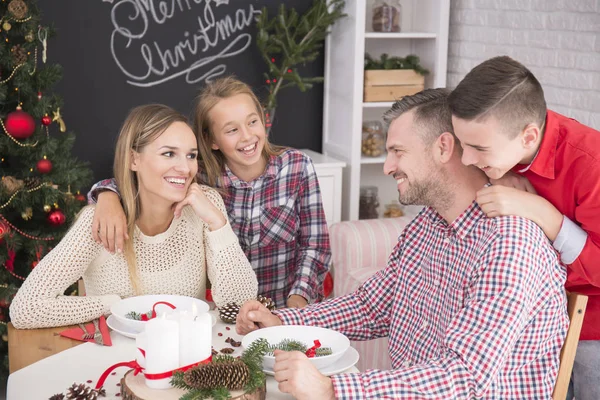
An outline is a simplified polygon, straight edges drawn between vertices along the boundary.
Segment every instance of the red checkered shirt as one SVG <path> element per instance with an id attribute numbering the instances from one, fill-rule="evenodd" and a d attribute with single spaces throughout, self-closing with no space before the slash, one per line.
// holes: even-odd
<path id="1" fill-rule="evenodd" d="M 301 295 L 310 302 L 323 299 L 323 282 L 328 269 L 331 256 L 329 236 L 317 177 L 311 159 L 303 153 L 294 149 L 288 149 L 279 155 L 271 157 L 264 173 L 252 182 L 242 181 L 227 168 L 219 183 L 231 226 L 238 237 L 241 246 L 256 273 L 259 285 L 259 293 L 273 299 L 278 307 L 285 307 L 287 298 L 291 294 Z M 102 181 L 93 186 L 88 196 L 88 201 L 94 201 L 98 190 L 108 189 L 117 192 L 114 179 Z M 207 182 L 201 173 L 200 181 Z"/>
<path id="2" fill-rule="evenodd" d="M 560 352 L 568 326 L 564 286 L 566 271 L 541 229 L 528 220 L 512 216 L 491 219 L 486 217 L 475 202 L 450 225 L 432 208 L 425 208 L 403 231 L 386 267 L 367 281 L 355 293 L 299 310 L 289 309 L 275 311 L 284 323 L 322 326 L 342 332 L 352 340 L 366 340 L 388 336 L 393 371 L 369 370 L 360 373 L 341 374 L 331 377 L 337 399 L 385 398 L 390 399 L 550 399 L 558 372 Z"/>

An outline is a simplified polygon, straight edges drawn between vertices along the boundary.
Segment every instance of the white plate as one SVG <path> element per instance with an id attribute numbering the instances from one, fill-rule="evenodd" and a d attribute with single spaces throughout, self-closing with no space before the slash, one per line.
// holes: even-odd
<path id="1" fill-rule="evenodd" d="M 346 351 L 342 357 L 334 363 L 326 367 L 319 370 L 319 372 L 326 376 L 329 376 L 341 373 L 354 366 L 358 361 L 360 357 L 358 351 L 354 348 L 350 346 Z M 263 368 L 263 372 L 268 375 L 274 376 L 274 371 L 269 369 Z"/>
<path id="2" fill-rule="evenodd" d="M 112 315 L 119 320 L 121 327 L 127 327 L 127 332 L 142 332 L 145 328 L 145 321 L 135 320 L 126 317 L 127 314 L 133 311 L 139 313 L 145 313 L 152 310 L 153 306 L 158 302 L 166 302 L 170 303 L 177 308 L 177 311 L 186 311 L 191 312 L 194 304 L 197 312 L 200 313 L 209 311 L 209 305 L 204 301 L 193 297 L 173 295 L 144 295 L 140 296 L 136 296 L 123 299 L 113 304 L 110 309 Z M 157 309 L 158 314 L 165 312 L 170 313 L 174 311 L 166 305 L 160 304 Z"/>
<path id="3" fill-rule="evenodd" d="M 260 338 L 266 339 L 269 344 L 274 345 L 279 343 L 285 339 L 297 340 L 309 347 L 315 339 L 319 339 L 323 347 L 327 347 L 332 350 L 332 354 L 325 356 L 310 358 L 310 362 L 318 369 L 321 370 L 337 362 L 345 353 L 350 346 L 350 342 L 348 338 L 341 333 L 334 330 L 320 327 L 303 325 L 299 326 L 291 325 L 281 325 L 256 330 L 244 336 L 242 340 L 242 348 L 247 349 L 251 343 Z M 275 356 L 266 354 L 263 358 L 263 368 L 272 370 L 275 362 Z"/>
<path id="4" fill-rule="evenodd" d="M 129 328 L 121 323 L 114 315 L 110 315 L 106 320 L 108 327 L 112 330 L 126 337 L 135 339 L 140 332 L 133 331 Z M 211 313 L 212 325 L 214 327 L 216 323 L 216 317 Z"/>

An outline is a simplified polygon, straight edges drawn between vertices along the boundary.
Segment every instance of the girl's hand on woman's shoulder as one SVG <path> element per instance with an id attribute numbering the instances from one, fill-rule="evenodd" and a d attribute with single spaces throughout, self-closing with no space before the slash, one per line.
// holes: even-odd
<path id="1" fill-rule="evenodd" d="M 210 230 L 213 231 L 219 229 L 225 225 L 227 221 L 225 217 L 215 205 L 209 200 L 205 194 L 207 188 L 203 187 L 196 183 L 192 183 L 189 188 L 186 197 L 180 202 L 175 205 L 174 213 L 176 217 L 179 217 L 184 206 L 189 205 L 193 208 L 194 212 L 208 225 Z"/>

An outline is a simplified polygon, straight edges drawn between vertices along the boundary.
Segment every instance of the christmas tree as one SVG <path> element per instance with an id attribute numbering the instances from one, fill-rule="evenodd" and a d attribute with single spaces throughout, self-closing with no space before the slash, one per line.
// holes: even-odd
<path id="1" fill-rule="evenodd" d="M 8 372 L 7 341 L 7 329 L 10 301 L 24 280 L 42 257 L 56 245 L 64 235 L 77 213 L 86 203 L 85 196 L 79 192 L 91 183 L 91 172 L 88 166 L 71 155 L 71 149 L 75 138 L 73 132 L 66 133 L 66 127 L 61 115 L 64 109 L 61 98 L 50 91 L 54 84 L 61 79 L 62 71 L 60 66 L 47 63 L 47 40 L 54 33 L 50 27 L 43 25 L 38 7 L 33 0 L 1 0 L 0 5 L 0 168 L 0 293 L 0 350 L 3 362 L 0 378 L 5 381 Z"/>

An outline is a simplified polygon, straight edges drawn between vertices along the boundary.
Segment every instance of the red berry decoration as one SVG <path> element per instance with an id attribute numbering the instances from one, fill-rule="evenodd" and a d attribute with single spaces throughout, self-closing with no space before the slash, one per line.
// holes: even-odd
<path id="1" fill-rule="evenodd" d="M 85 195 L 81 194 L 77 194 L 76 196 L 75 194 L 75 199 L 78 201 L 82 202 L 86 202 L 87 200 Z"/>
<path id="2" fill-rule="evenodd" d="M 35 127 L 36 125 L 34 119 L 28 113 L 24 112 L 20 106 L 18 106 L 17 109 L 9 114 L 6 119 L 5 124 L 6 131 L 12 136 L 17 139 L 25 139 L 31 136 L 35 131 Z"/>
<path id="3" fill-rule="evenodd" d="M 52 163 L 48 160 L 45 158 L 37 162 L 36 167 L 38 171 L 42 174 L 46 174 L 51 172 L 52 168 Z"/>
<path id="4" fill-rule="evenodd" d="M 64 214 L 61 210 L 54 210 L 49 214 L 47 218 L 49 223 L 53 226 L 59 226 L 65 223 L 66 219 L 65 215 Z"/>
<path id="5" fill-rule="evenodd" d="M 52 121 L 52 120 L 47 114 L 42 117 L 42 124 L 46 126 L 50 125 Z"/>

